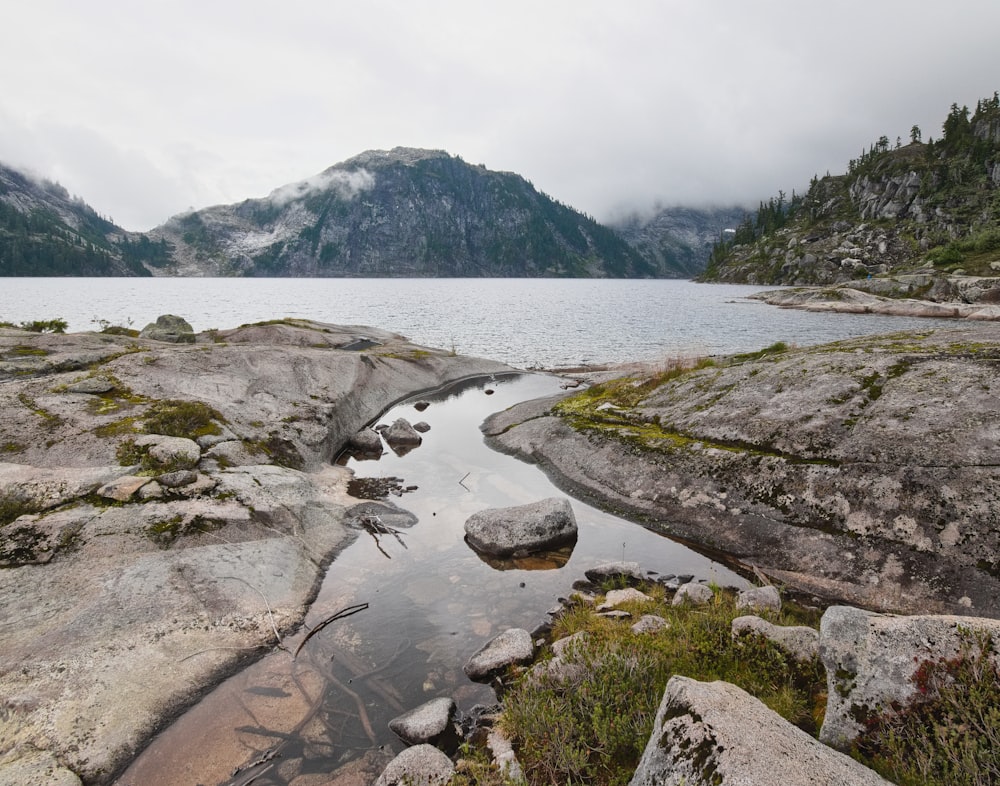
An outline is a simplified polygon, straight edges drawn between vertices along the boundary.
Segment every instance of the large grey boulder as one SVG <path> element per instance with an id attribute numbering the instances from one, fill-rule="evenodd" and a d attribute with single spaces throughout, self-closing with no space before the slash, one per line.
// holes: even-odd
<path id="1" fill-rule="evenodd" d="M 537 502 L 513 507 L 484 510 L 472 515 L 465 523 L 466 540 L 477 551 L 496 557 L 524 556 L 534 552 L 550 549 L 575 539 L 577 535 L 577 525 L 571 505 L 565 498 L 550 498 Z"/>
<path id="2" fill-rule="evenodd" d="M 826 746 L 782 718 L 757 699 L 736 686 L 723 682 L 702 683 L 686 677 L 673 676 L 668 683 L 656 717 L 653 730 L 630 786 L 770 786 L 777 784 L 784 786 L 884 786 L 889 782 L 851 758 Z"/>
<path id="3" fill-rule="evenodd" d="M 412 745 L 425 743 L 443 747 L 442 743 L 457 743 L 457 735 L 454 729 L 453 721 L 457 708 L 454 700 L 448 697 L 440 697 L 429 701 L 389 721 L 389 728 L 407 744 Z"/>
<path id="4" fill-rule="evenodd" d="M 148 324 L 140 333 L 140 338 L 151 339 L 159 341 L 174 343 L 195 343 L 195 335 L 190 324 L 181 317 L 174 315 L 160 315 L 155 322 Z"/>
<path id="5" fill-rule="evenodd" d="M 839 748 L 847 748 L 864 729 L 863 720 L 889 713 L 925 698 L 915 683 L 914 677 L 924 662 L 950 659 L 959 654 L 963 639 L 972 631 L 984 631 L 990 633 L 994 641 L 993 659 L 1000 658 L 1000 620 L 942 615 L 897 616 L 879 614 L 845 606 L 834 606 L 824 612 L 820 628 L 819 651 L 827 673 L 828 689 L 827 709 L 820 735 L 821 741 Z"/>
<path id="6" fill-rule="evenodd" d="M 780 612 L 782 604 L 779 592 L 776 587 L 769 585 L 742 590 L 738 593 L 735 604 L 737 610 L 747 610 L 752 612 L 767 611 Z"/>
<path id="7" fill-rule="evenodd" d="M 455 773 L 454 765 L 448 756 L 433 746 L 426 744 L 421 744 L 406 749 L 393 759 L 375 782 L 375 786 L 435 786 L 448 783 Z"/>
<path id="8" fill-rule="evenodd" d="M 749 635 L 756 635 L 764 637 L 798 660 L 804 662 L 810 660 L 818 654 L 819 646 L 819 635 L 817 631 L 805 626 L 783 626 L 774 624 L 754 615 L 736 617 L 731 624 L 731 634 L 734 639 Z"/>
<path id="9" fill-rule="evenodd" d="M 422 437 L 405 418 L 398 418 L 388 428 L 383 431 L 383 436 L 386 442 L 393 450 L 398 452 L 402 449 L 412 448 L 420 445 L 422 441 Z"/>
<path id="10" fill-rule="evenodd" d="M 689 582 L 680 586 L 677 590 L 672 600 L 672 605 L 677 606 L 685 604 L 698 605 L 702 605 L 710 603 L 714 597 L 714 592 L 708 585 L 695 582 Z"/>
<path id="11" fill-rule="evenodd" d="M 486 681 L 494 674 L 503 670 L 512 665 L 529 662 L 534 654 L 534 645 L 530 633 L 523 629 L 512 628 L 505 631 L 492 639 L 472 655 L 464 667 L 465 674 L 474 681 Z"/>

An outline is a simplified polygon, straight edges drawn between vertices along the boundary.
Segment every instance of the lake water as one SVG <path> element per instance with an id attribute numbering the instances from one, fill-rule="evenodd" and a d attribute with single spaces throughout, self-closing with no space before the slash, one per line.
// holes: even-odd
<path id="1" fill-rule="evenodd" d="M 198 331 L 285 317 L 303 318 L 338 324 L 365 325 L 399 332 L 419 344 L 495 359 L 520 368 L 544 368 L 754 351 L 778 341 L 805 346 L 874 333 L 921 329 L 948 321 L 885 316 L 825 314 L 779 309 L 746 298 L 763 287 L 700 284 L 676 280 L 524 279 L 415 279 L 1 278 L 0 283 L 0 321 L 15 322 L 59 318 L 67 320 L 71 331 L 99 329 L 99 320 L 140 329 L 163 313 L 180 314 Z"/>

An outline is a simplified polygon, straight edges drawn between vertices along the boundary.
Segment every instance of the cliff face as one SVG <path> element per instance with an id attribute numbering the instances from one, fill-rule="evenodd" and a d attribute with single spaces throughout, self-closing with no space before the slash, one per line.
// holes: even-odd
<path id="1" fill-rule="evenodd" d="M 740 227 L 732 240 L 714 250 L 705 279 L 761 284 L 824 285 L 918 272 L 946 275 L 994 276 L 1000 267 L 1000 99 L 996 97 L 981 102 L 970 119 L 968 109 L 954 107 L 944 123 L 942 140 L 923 143 L 915 126 L 910 144 L 890 147 L 885 137 L 849 165 L 847 174 L 814 179 L 805 195 L 762 205 L 756 221 Z"/>
<path id="2" fill-rule="evenodd" d="M 672 274 L 668 267 L 647 260 L 611 230 L 543 194 L 518 175 L 473 166 L 444 152 L 398 148 L 391 151 L 370 151 L 330 168 L 312 179 L 278 189 L 267 197 L 176 216 L 151 234 L 177 248 L 170 263 L 160 268 L 164 274 L 271 276 L 351 276 L 390 277 L 451 276 L 472 277 L 537 276 L 652 277 Z"/>

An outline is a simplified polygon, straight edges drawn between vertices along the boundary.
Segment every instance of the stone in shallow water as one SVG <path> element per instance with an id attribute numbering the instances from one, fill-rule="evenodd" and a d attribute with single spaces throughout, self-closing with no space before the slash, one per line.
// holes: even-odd
<path id="1" fill-rule="evenodd" d="M 421 744 L 406 749 L 393 759 L 375 782 L 375 786 L 402 786 L 406 784 L 421 784 L 421 786 L 435 786 L 448 783 L 455 772 L 453 762 L 443 752 L 428 744 Z"/>
<path id="2" fill-rule="evenodd" d="M 577 525 L 570 502 L 563 498 L 549 498 L 535 503 L 505 508 L 488 509 L 472 515 L 465 523 L 466 541 L 477 551 L 498 557 L 524 556 L 534 552 L 546 550 L 576 539 Z"/>
<path id="3" fill-rule="evenodd" d="M 457 708 L 454 700 L 449 697 L 440 697 L 429 701 L 389 721 L 389 728 L 406 743 L 410 745 L 426 743 L 441 747 L 445 747 L 438 742 L 445 742 L 449 736 L 453 744 L 457 742 L 453 721 Z"/>

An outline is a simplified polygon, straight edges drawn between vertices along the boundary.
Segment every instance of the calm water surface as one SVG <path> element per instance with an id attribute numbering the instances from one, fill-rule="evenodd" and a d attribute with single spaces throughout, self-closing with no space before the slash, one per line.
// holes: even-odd
<path id="1" fill-rule="evenodd" d="M 514 279 L 384 279 L 0 278 L 0 320 L 14 322 L 58 318 L 67 320 L 72 331 L 97 329 L 100 320 L 140 329 L 163 313 L 182 315 L 198 331 L 285 317 L 307 318 L 336 324 L 365 325 L 399 332 L 420 344 L 495 359 L 520 368 L 553 368 L 589 363 L 604 363 L 754 351 L 777 341 L 808 345 L 874 333 L 918 329 L 948 321 L 867 315 L 820 314 L 776 308 L 745 298 L 762 287 L 699 284 L 675 280 Z"/>

